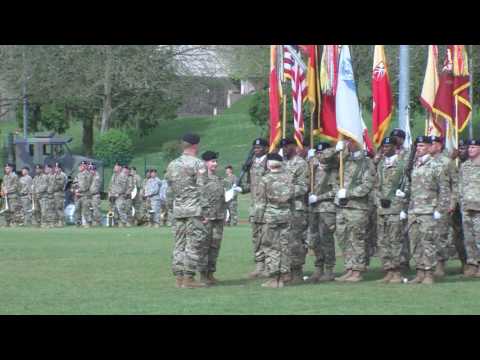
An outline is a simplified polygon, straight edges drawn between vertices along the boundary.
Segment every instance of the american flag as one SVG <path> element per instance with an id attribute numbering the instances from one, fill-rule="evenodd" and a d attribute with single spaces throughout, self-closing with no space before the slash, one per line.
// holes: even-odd
<path id="1" fill-rule="evenodd" d="M 307 98 L 306 66 L 302 59 L 297 45 L 283 45 L 284 53 L 284 73 L 285 77 L 291 80 L 292 93 L 293 111 L 295 131 L 294 137 L 298 146 L 303 147 L 304 127 L 304 120 L 302 108 L 303 108 L 303 103 Z"/>

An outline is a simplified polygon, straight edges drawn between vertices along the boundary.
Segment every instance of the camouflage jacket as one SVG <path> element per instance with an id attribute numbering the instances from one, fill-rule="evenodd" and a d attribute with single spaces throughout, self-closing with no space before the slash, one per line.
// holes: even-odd
<path id="1" fill-rule="evenodd" d="M 363 210 L 369 210 L 369 194 L 373 189 L 376 175 L 375 172 L 375 168 L 371 159 L 366 156 L 363 151 L 359 151 L 357 156 L 351 154 L 346 157 L 344 163 L 344 188 L 347 190 L 346 197 L 348 201 L 346 205 L 340 207 Z M 341 206 L 337 195 L 334 201 L 337 206 Z"/>
<path id="2" fill-rule="evenodd" d="M 32 183 L 32 191 L 35 196 L 38 197 L 46 195 L 48 190 L 48 175 L 47 175 L 43 173 L 41 175 L 37 175 L 33 178 Z"/>
<path id="3" fill-rule="evenodd" d="M 127 196 L 127 199 L 132 200 L 132 198 L 131 196 L 134 189 L 136 185 L 135 178 L 133 175 L 128 175 L 128 179 L 127 184 L 128 184 L 127 189 L 126 191 L 129 196 Z M 138 198 L 138 186 L 137 189 L 137 195 L 136 195 Z"/>
<path id="4" fill-rule="evenodd" d="M 429 154 L 423 161 L 417 160 L 413 167 L 411 177 L 411 182 L 407 183 L 406 191 L 410 196 L 409 209 L 409 213 L 421 215 L 432 214 L 436 210 L 444 214 L 449 205 L 449 186 L 447 177 L 444 168 L 438 165 Z"/>
<path id="5" fill-rule="evenodd" d="M 292 210 L 299 211 L 306 211 L 308 203 L 307 200 L 307 194 L 309 190 L 309 168 L 308 164 L 304 159 L 297 155 L 295 155 L 292 159 L 284 161 L 283 167 L 291 176 L 294 186 L 294 197 L 293 206 Z"/>
<path id="6" fill-rule="evenodd" d="M 31 176 L 30 175 L 26 175 L 19 178 L 19 194 L 22 196 L 27 196 L 31 195 L 32 191 L 32 183 L 33 181 Z"/>
<path id="7" fill-rule="evenodd" d="M 182 218 L 202 216 L 202 204 L 201 187 L 207 182 L 207 171 L 203 161 L 191 155 L 184 154 L 172 161 L 167 168 L 166 179 L 168 183 L 168 187 L 173 197 L 173 216 L 176 218 Z"/>
<path id="8" fill-rule="evenodd" d="M 147 177 L 143 179 L 141 188 L 139 190 L 139 195 L 143 197 L 144 195 L 145 197 L 145 191 L 149 177 L 148 179 Z"/>
<path id="9" fill-rule="evenodd" d="M 62 172 L 59 174 L 52 174 L 49 176 L 49 180 L 48 193 L 51 194 L 60 193 L 64 193 L 65 185 L 67 179 L 66 175 Z"/>
<path id="10" fill-rule="evenodd" d="M 267 165 L 266 154 L 260 158 L 255 158 L 247 176 L 247 181 L 241 185 L 243 193 L 251 193 L 251 204 L 249 213 L 250 217 L 255 216 L 255 207 L 257 202 L 260 201 L 257 196 L 257 188 L 259 184 L 262 177 L 268 172 L 266 163 Z"/>
<path id="11" fill-rule="evenodd" d="M 335 148 L 329 148 L 315 155 L 310 161 L 314 171 L 314 183 L 313 194 L 317 196 L 318 200 L 311 208 L 313 212 L 318 212 L 322 213 L 325 212 L 336 213 L 336 208 L 333 201 L 339 188 L 338 156 L 336 156 Z"/>
<path id="12" fill-rule="evenodd" d="M 295 194 L 295 186 L 293 183 L 290 173 L 282 169 L 279 171 L 270 172 L 261 178 L 260 182 L 257 188 L 257 196 L 260 201 L 256 202 L 255 207 L 254 221 L 260 223 L 287 223 L 291 221 L 292 211 L 292 205 Z"/>
<path id="13" fill-rule="evenodd" d="M 445 169 L 444 173 L 446 174 L 449 185 L 449 193 L 450 203 L 449 208 L 455 208 L 458 202 L 458 169 L 456 166 L 455 160 L 450 159 L 446 154 L 442 152 L 442 153 L 436 155 L 433 159 Z"/>
<path id="14" fill-rule="evenodd" d="M 231 176 L 226 176 L 224 179 L 224 186 L 226 190 L 228 190 L 232 188 L 236 183 L 237 182 L 237 178 L 236 176 L 232 174 Z M 237 192 L 235 192 L 234 195 L 233 199 L 230 201 L 234 202 L 237 201 Z"/>
<path id="15" fill-rule="evenodd" d="M 400 198 L 396 196 L 396 192 L 399 188 L 407 165 L 407 160 L 396 155 L 390 158 L 384 158 L 378 163 L 374 195 L 374 203 L 377 209 L 377 214 L 382 215 L 399 214 L 403 209 L 403 211 L 407 210 L 408 204 L 406 198 Z M 390 207 L 381 207 L 382 199 L 386 200 L 390 202 Z"/>
<path id="16" fill-rule="evenodd" d="M 212 174 L 208 174 L 208 178 L 206 184 L 202 188 L 203 204 L 204 202 L 203 215 L 204 217 L 210 220 L 219 220 L 224 219 L 226 210 L 225 193 L 225 187 L 224 180 L 216 175 Z"/>
<path id="17" fill-rule="evenodd" d="M 88 194 L 92 179 L 92 174 L 91 176 L 90 172 L 85 170 L 86 171 L 79 172 L 74 179 L 73 184 L 73 188 L 76 192 L 78 190 L 79 195 L 86 195 Z"/>
<path id="18" fill-rule="evenodd" d="M 4 175 L 2 185 L 2 190 L 8 194 L 12 194 L 12 195 L 17 193 L 19 189 L 18 178 L 18 176 L 13 171 L 8 175 Z"/>
<path id="19" fill-rule="evenodd" d="M 480 165 L 476 164 L 470 159 L 461 164 L 459 174 L 459 187 L 460 203 L 462 211 L 465 210 L 469 210 L 480 211 Z"/>
<path id="20" fill-rule="evenodd" d="M 100 173 L 95 172 L 92 176 L 91 183 L 89 189 L 89 194 L 92 195 L 96 195 L 100 193 L 101 188 L 101 184 L 102 180 L 99 174 Z"/>
<path id="21" fill-rule="evenodd" d="M 161 183 L 160 179 L 157 177 L 155 178 L 148 178 L 143 189 L 145 198 L 146 197 L 153 198 L 158 198 L 160 201 L 160 187 Z"/>
<path id="22" fill-rule="evenodd" d="M 109 195 L 113 197 L 121 197 L 125 198 L 126 196 L 130 196 L 130 193 L 127 193 L 129 186 L 128 181 L 129 183 L 128 177 L 121 172 L 118 174 L 114 173 L 112 176 L 111 181 L 109 187 Z"/>

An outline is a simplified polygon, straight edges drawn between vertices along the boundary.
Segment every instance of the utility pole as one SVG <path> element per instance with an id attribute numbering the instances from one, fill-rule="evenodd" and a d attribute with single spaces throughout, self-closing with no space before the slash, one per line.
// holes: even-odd
<path id="1" fill-rule="evenodd" d="M 471 44 L 469 47 L 469 62 L 468 67 L 469 65 L 470 86 L 469 91 L 470 99 L 470 103 L 472 107 L 471 112 L 471 117 L 469 123 L 469 139 L 473 139 L 473 119 L 474 111 L 473 113 L 474 108 L 473 103 L 473 60 L 472 62 L 473 54 L 473 47 Z"/>
<path id="2" fill-rule="evenodd" d="M 410 129 L 410 124 L 408 123 L 409 93 L 409 45 L 400 45 L 399 60 L 399 93 L 398 116 L 398 127 L 402 129 L 407 133 L 407 137 L 410 135 L 407 130 Z"/>
<path id="3" fill-rule="evenodd" d="M 26 58 L 25 50 L 25 46 L 23 46 L 23 50 L 22 54 L 23 60 L 23 65 L 24 69 L 23 74 L 22 93 L 23 99 L 23 132 L 24 138 L 26 141 L 28 134 L 28 105 L 27 88 L 28 68 Z"/>

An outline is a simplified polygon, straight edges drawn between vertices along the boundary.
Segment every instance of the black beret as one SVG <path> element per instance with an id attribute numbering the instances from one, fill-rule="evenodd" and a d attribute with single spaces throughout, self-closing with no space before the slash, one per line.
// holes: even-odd
<path id="1" fill-rule="evenodd" d="M 258 138 L 253 141 L 252 146 L 261 146 L 265 147 L 268 146 L 268 142 L 264 139 L 262 138 Z"/>
<path id="2" fill-rule="evenodd" d="M 295 145 L 296 143 L 294 139 L 290 138 L 283 138 L 280 142 L 280 146 L 283 147 L 287 146 L 288 145 L 294 144 Z"/>
<path id="3" fill-rule="evenodd" d="M 425 143 L 430 144 L 432 143 L 431 138 L 432 137 L 426 136 L 418 136 L 416 139 L 416 143 Z"/>
<path id="4" fill-rule="evenodd" d="M 268 160 L 281 161 L 279 162 L 283 161 L 283 159 L 279 154 L 275 153 L 269 153 L 267 156 L 267 160 Z"/>
<path id="5" fill-rule="evenodd" d="M 444 142 L 441 140 L 443 140 L 442 138 L 434 135 L 431 135 L 430 138 L 431 143 L 436 142 Z"/>
<path id="6" fill-rule="evenodd" d="M 122 168 L 125 169 L 129 169 L 129 166 L 127 165 L 123 165 Z"/>
<path id="7" fill-rule="evenodd" d="M 480 140 L 478 139 L 469 139 L 471 140 L 467 140 L 469 141 L 467 142 L 470 147 L 470 145 L 475 146 L 480 146 Z"/>
<path id="8" fill-rule="evenodd" d="M 132 166 L 131 169 L 135 171 L 136 171 L 136 167 Z M 92 163 L 92 165 L 93 165 L 93 164 Z"/>
<path id="9" fill-rule="evenodd" d="M 463 146 L 467 146 L 469 141 L 470 140 L 460 139 L 459 140 L 459 147 Z"/>
<path id="10" fill-rule="evenodd" d="M 392 137 L 385 137 L 382 142 L 382 146 L 383 145 L 389 144 L 396 145 L 396 142 L 394 138 Z"/>
<path id="11" fill-rule="evenodd" d="M 42 167 L 42 165 L 38 164 L 36 164 L 35 167 L 37 169 L 41 169 Z"/>
<path id="12" fill-rule="evenodd" d="M 25 170 L 30 171 L 30 168 L 27 166 L 26 166 L 22 168 L 22 170 L 25 169 Z"/>
<path id="13" fill-rule="evenodd" d="M 218 159 L 218 153 L 211 151 L 205 151 L 201 156 L 201 158 L 205 161 L 209 161 L 214 159 Z"/>
<path id="14" fill-rule="evenodd" d="M 88 165 L 87 161 L 81 161 L 79 165 Z"/>
<path id="15" fill-rule="evenodd" d="M 150 173 L 151 172 L 157 173 L 157 169 L 150 169 Z"/>
<path id="16" fill-rule="evenodd" d="M 49 167 L 47 168 L 52 168 L 51 164 L 49 163 L 45 163 L 44 167 L 46 168 Z"/>
<path id="17" fill-rule="evenodd" d="M 325 142 L 321 142 L 317 144 L 315 148 L 316 151 L 322 151 L 326 149 L 331 147 L 332 146 L 328 143 Z"/>
<path id="18" fill-rule="evenodd" d="M 397 128 L 393 130 L 392 131 L 390 134 L 391 137 L 395 136 L 400 137 L 404 139 L 406 138 L 406 134 L 404 130 Z"/>
<path id="19" fill-rule="evenodd" d="M 188 133 L 184 135 L 182 139 L 183 141 L 188 143 L 192 145 L 195 145 L 199 143 L 200 141 L 200 137 L 196 134 Z"/>
<path id="20" fill-rule="evenodd" d="M 3 166 L 5 167 L 9 167 L 13 168 L 15 166 L 11 163 L 7 163 Z"/>

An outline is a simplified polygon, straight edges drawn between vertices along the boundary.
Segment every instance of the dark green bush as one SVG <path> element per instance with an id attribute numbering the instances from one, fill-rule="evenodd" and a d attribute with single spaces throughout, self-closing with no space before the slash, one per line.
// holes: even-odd
<path id="1" fill-rule="evenodd" d="M 95 157 L 103 161 L 105 166 L 111 166 L 117 161 L 124 163 L 128 163 L 133 159 L 134 146 L 132 141 L 128 135 L 124 131 L 116 129 L 112 129 L 99 137 L 94 146 L 94 153 Z"/>

